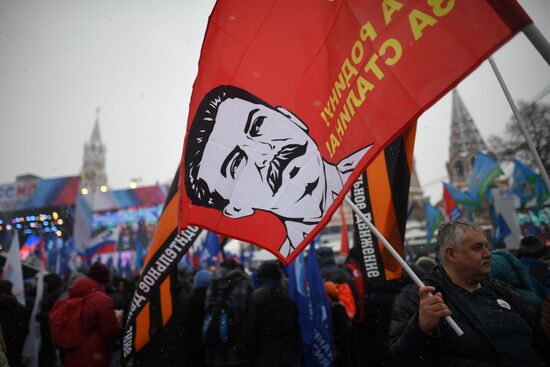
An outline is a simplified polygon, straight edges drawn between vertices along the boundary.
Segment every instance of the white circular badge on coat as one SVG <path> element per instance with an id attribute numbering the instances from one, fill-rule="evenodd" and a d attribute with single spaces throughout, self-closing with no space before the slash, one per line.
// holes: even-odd
<path id="1" fill-rule="evenodd" d="M 497 303 L 503 308 L 504 308 L 508 310 L 512 309 L 511 308 L 510 304 L 505 301 L 501 299 L 497 299 Z"/>

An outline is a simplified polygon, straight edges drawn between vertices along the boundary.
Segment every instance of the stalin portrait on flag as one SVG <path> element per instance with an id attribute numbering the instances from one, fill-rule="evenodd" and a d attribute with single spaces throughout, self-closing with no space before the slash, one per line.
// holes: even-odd
<path id="1" fill-rule="evenodd" d="M 285 264 L 290 263 L 325 226 L 363 170 L 425 110 L 446 93 L 496 49 L 530 21 L 513 1 L 440 1 L 276 0 L 217 2 L 210 17 L 202 48 L 198 74 L 193 87 L 179 177 L 179 229 L 193 225 L 262 247 L 275 255 Z"/>
<path id="2" fill-rule="evenodd" d="M 277 216 L 285 224 L 286 238 L 278 253 L 286 258 L 321 219 L 327 209 L 337 196 L 351 173 L 370 146 L 363 148 L 343 159 L 337 164 L 332 164 L 324 160 L 314 140 L 307 133 L 309 128 L 297 116 L 281 107 L 272 107 L 244 90 L 230 86 L 220 86 L 208 93 L 202 101 L 190 128 L 184 163 L 186 174 L 185 180 L 187 193 L 194 204 L 221 210 L 228 218 L 240 218 L 252 215 L 256 209 L 268 211 Z"/>

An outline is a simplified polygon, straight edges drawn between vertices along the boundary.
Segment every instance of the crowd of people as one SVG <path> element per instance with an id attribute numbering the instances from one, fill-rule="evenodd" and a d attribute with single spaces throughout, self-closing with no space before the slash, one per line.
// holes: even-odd
<path id="1" fill-rule="evenodd" d="M 474 223 L 459 221 L 441 225 L 438 232 L 435 256 L 420 256 L 411 266 L 427 286 L 420 288 L 405 274 L 400 280 L 365 283 L 364 289 L 358 289 L 348 263 L 338 264 L 331 248 L 321 247 L 318 251 L 319 266 L 331 312 L 334 366 L 550 366 L 550 278 L 547 247 L 536 237 L 522 238 L 518 251 L 492 249 L 482 229 Z M 298 308 L 288 293 L 288 278 L 282 265 L 276 261 L 264 261 L 256 270 L 246 269 L 234 259 L 227 259 L 216 268 L 180 273 L 178 278 L 177 297 L 172 316 L 162 329 L 156 330 L 149 343 L 135 355 L 130 363 L 137 366 L 303 366 Z M 36 317 L 41 329 L 40 366 L 120 366 L 120 342 L 123 324 L 136 281 L 113 277 L 106 266 L 98 262 L 64 280 L 56 273 L 44 276 L 44 292 L 40 312 Z M 23 345 L 28 331 L 34 289 L 26 289 L 27 306 L 20 305 L 11 291 L 11 283 L 3 279 L 0 283 L 0 366 L 24 366 Z M 58 314 L 78 315 L 79 324 L 71 336 L 60 334 Z M 460 337 L 447 321 L 449 315 L 465 334 Z"/>

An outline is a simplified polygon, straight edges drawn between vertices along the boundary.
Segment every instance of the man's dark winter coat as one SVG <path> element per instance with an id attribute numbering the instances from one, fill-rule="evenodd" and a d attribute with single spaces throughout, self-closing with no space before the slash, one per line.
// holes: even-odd
<path id="1" fill-rule="evenodd" d="M 452 317 L 464 332 L 463 336 L 457 336 L 444 320 L 440 321 L 438 328 L 431 337 L 421 331 L 418 320 L 419 298 L 417 285 L 411 285 L 405 288 L 397 298 L 394 305 L 392 321 L 390 327 L 389 358 L 392 366 L 496 366 L 519 365 L 509 358 L 505 360 L 493 349 L 493 343 L 484 326 L 492 320 L 479 320 L 479 313 L 469 307 L 463 298 L 464 290 L 453 283 L 442 268 L 438 268 L 431 274 L 426 276 L 425 283 L 436 288 L 436 292 L 442 292 L 444 301 L 452 312 Z M 500 298 L 509 304 L 533 330 L 533 347 L 540 354 L 544 352 L 548 353 L 549 348 L 541 334 L 530 305 L 525 299 L 503 284 L 492 280 L 486 280 L 481 283 L 482 287 L 486 287 Z"/>
<path id="2" fill-rule="evenodd" d="M 298 313 L 295 304 L 288 296 L 288 290 L 282 286 L 280 280 L 270 280 L 263 283 L 261 287 L 255 290 L 252 296 L 249 319 L 247 322 L 249 337 L 252 341 L 251 346 L 253 365 L 257 367 L 270 367 L 297 366 L 300 359 L 299 342 L 300 329 L 298 323 Z"/>
<path id="3" fill-rule="evenodd" d="M 28 329 L 29 321 L 27 317 L 25 307 L 19 303 L 14 295 L 2 293 L 0 296 L 0 323 L 7 349 L 7 358 L 10 366 L 23 366 L 22 361 L 22 351 L 25 339 L 28 333 Z"/>

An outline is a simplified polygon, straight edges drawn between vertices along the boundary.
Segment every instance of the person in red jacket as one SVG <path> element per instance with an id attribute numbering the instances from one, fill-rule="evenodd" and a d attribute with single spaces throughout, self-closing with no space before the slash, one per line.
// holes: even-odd
<path id="1" fill-rule="evenodd" d="M 86 297 L 82 309 L 82 326 L 85 336 L 82 343 L 78 347 L 68 350 L 64 350 L 64 366 L 69 367 L 76 366 L 99 367 L 109 366 L 111 359 L 112 345 L 115 340 L 121 333 L 121 325 L 120 318 L 116 317 L 112 299 L 104 292 L 104 286 L 109 282 L 109 271 L 102 263 L 94 263 L 90 268 L 88 276 L 77 279 L 69 288 L 69 298 Z"/>

